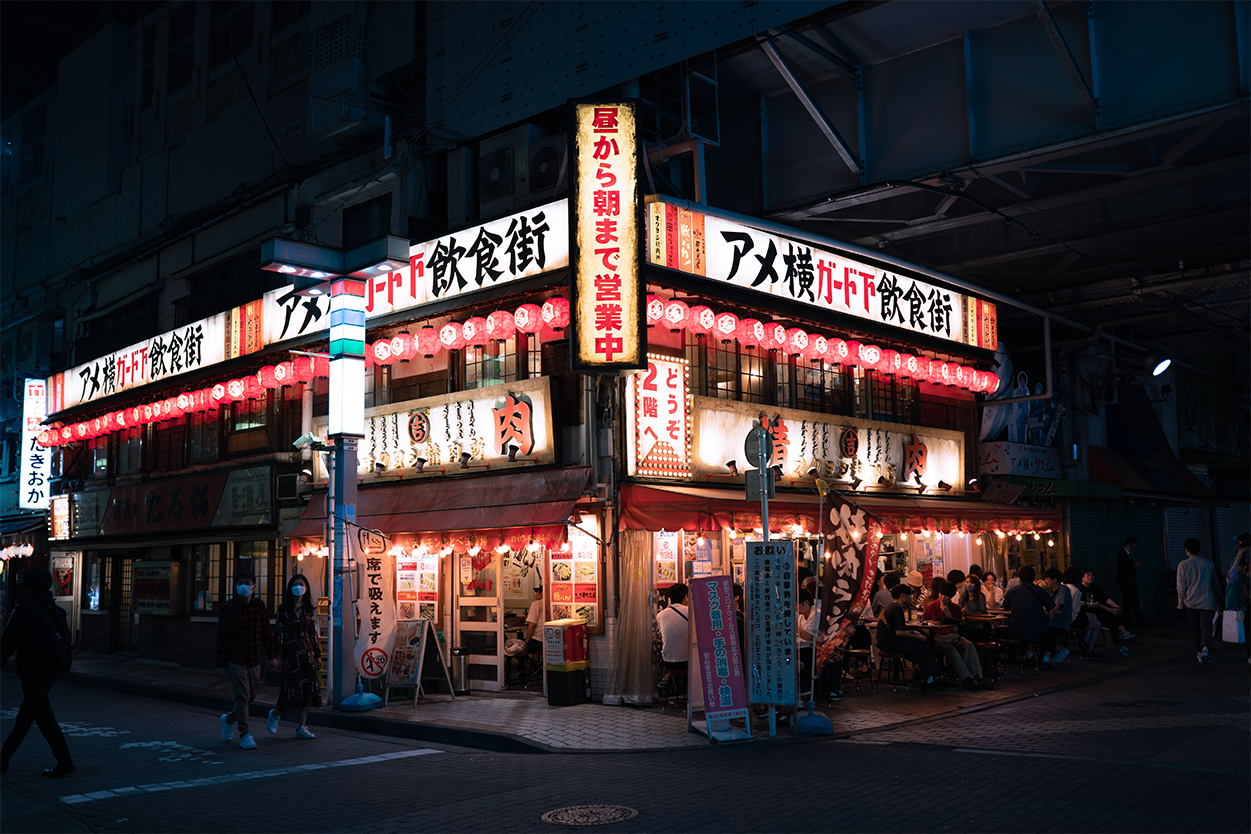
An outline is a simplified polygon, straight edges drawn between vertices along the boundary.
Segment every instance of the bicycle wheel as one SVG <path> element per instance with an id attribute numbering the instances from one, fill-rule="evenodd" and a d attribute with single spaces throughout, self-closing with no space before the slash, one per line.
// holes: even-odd
<path id="1" fill-rule="evenodd" d="M 1153 600 L 1153 607 L 1159 621 L 1165 623 L 1174 623 L 1183 619 L 1184 615 L 1178 606 L 1176 588 L 1164 587 L 1157 590 Z"/>

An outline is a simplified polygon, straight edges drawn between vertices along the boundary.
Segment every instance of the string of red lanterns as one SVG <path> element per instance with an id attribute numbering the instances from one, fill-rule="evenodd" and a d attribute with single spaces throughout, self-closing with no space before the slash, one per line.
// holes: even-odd
<path id="1" fill-rule="evenodd" d="M 957 364 L 932 360 L 856 341 L 847 341 L 772 322 L 766 323 L 750 318 L 740 319 L 732 312 L 717 312 L 704 305 L 689 307 L 684 301 L 653 296 L 646 298 L 646 319 L 649 327 L 662 324 L 673 333 L 684 329 L 699 337 L 714 337 L 724 345 L 735 341 L 746 350 L 762 349 L 800 357 L 808 361 L 857 366 L 902 378 L 962 388 L 979 393 L 993 392 L 1000 384 L 996 374 Z M 111 413 L 83 422 L 50 429 L 39 434 L 38 443 L 46 447 L 92 438 L 134 426 L 171 419 L 185 414 L 211 410 L 226 402 L 259 398 L 265 391 L 330 376 L 328 358 L 302 357 L 262 368 L 255 374 Z M 420 355 L 430 359 L 442 350 L 457 350 L 512 338 L 515 333 L 534 334 L 545 329 L 560 333 L 570 323 L 570 306 L 567 298 L 556 296 L 540 304 L 522 304 L 513 313 L 499 309 L 484 317 L 472 317 L 463 322 L 449 322 L 441 327 L 423 326 L 415 335 L 405 331 L 365 346 L 366 365 L 408 361 Z"/>

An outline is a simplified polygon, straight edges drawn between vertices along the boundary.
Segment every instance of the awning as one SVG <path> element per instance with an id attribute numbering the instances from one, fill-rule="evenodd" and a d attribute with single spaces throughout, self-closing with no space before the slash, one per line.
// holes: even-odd
<path id="1" fill-rule="evenodd" d="M 41 515 L 37 517 L 30 517 L 7 520 L 0 523 L 0 535 L 5 536 L 18 535 L 33 532 L 47 525 L 47 520 L 45 516 Z"/>
<path id="2" fill-rule="evenodd" d="M 622 487 L 621 529 L 709 531 L 730 527 L 741 530 L 761 527 L 761 513 L 758 501 L 749 502 L 736 490 L 684 486 L 627 484 Z M 850 499 L 879 517 L 886 532 L 931 529 L 946 532 L 953 531 L 1001 530 L 1007 532 L 1059 529 L 1061 513 L 1053 509 L 1013 506 L 966 500 L 875 495 L 853 495 Z M 786 532 L 796 525 L 811 533 L 818 530 L 818 496 L 813 495 L 790 495 L 769 501 L 770 531 Z"/>
<path id="3" fill-rule="evenodd" d="M 388 534 L 479 530 L 530 527 L 565 523 L 574 504 L 592 482 L 591 466 L 565 468 L 463 478 L 442 478 L 359 489 L 357 498 L 356 523 Z M 327 518 L 324 496 L 318 495 L 310 501 L 290 537 L 320 537 Z"/>

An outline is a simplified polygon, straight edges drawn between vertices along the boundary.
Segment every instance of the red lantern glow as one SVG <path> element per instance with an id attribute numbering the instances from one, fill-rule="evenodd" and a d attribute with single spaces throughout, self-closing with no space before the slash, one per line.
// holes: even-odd
<path id="1" fill-rule="evenodd" d="M 301 382 L 308 382 L 315 378 L 315 368 L 314 357 L 306 356 L 298 356 L 293 362 L 293 366 L 295 379 Z"/>
<path id="2" fill-rule="evenodd" d="M 765 337 L 764 325 L 760 321 L 753 319 L 743 319 L 739 323 L 736 333 L 737 341 L 742 348 L 750 350 L 758 346 Z"/>
<path id="3" fill-rule="evenodd" d="M 438 331 L 432 326 L 425 326 L 417 334 L 417 351 L 426 358 L 431 358 L 441 350 L 441 346 L 438 335 Z"/>
<path id="4" fill-rule="evenodd" d="M 877 366 L 879 371 L 892 375 L 898 375 L 901 366 L 900 355 L 894 350 L 887 349 L 881 351 L 881 358 Z"/>
<path id="5" fill-rule="evenodd" d="M 231 399 L 225 383 L 219 383 L 212 386 L 210 393 L 210 398 L 216 406 Z"/>
<path id="6" fill-rule="evenodd" d="M 770 322 L 764 326 L 764 337 L 761 341 L 761 346 L 771 351 L 779 351 L 784 349 L 786 342 L 786 329 L 784 325 L 776 322 Z"/>
<path id="7" fill-rule="evenodd" d="M 381 365 L 389 365 L 393 363 L 395 358 L 392 352 L 391 345 L 391 341 L 387 339 L 383 339 L 373 343 L 368 346 L 368 351 L 372 356 L 374 362 Z"/>
<path id="8" fill-rule="evenodd" d="M 716 316 L 714 312 L 706 306 L 701 305 L 690 308 L 687 323 L 687 330 L 697 336 L 705 336 L 711 331 L 715 324 Z"/>
<path id="9" fill-rule="evenodd" d="M 128 410 L 128 425 L 133 427 L 140 425 L 144 422 L 144 412 L 142 406 L 135 406 Z"/>
<path id="10" fill-rule="evenodd" d="M 859 349 L 860 360 L 863 367 L 876 369 L 880 363 L 882 358 L 882 350 L 879 346 L 870 344 L 862 344 Z"/>
<path id="11" fill-rule="evenodd" d="M 529 334 L 538 333 L 542 326 L 542 319 L 540 306 L 533 304 L 524 304 L 517 308 L 514 314 L 514 322 L 517 330 Z"/>
<path id="12" fill-rule="evenodd" d="M 848 354 L 845 364 L 860 366 L 863 365 L 860 348 L 863 344 L 855 340 L 846 342 Z"/>
<path id="13" fill-rule="evenodd" d="M 656 325 L 663 319 L 665 303 L 664 299 L 654 295 L 648 295 L 646 301 L 646 322 L 649 327 Z"/>
<path id="14" fill-rule="evenodd" d="M 828 340 L 828 361 L 844 365 L 850 364 L 850 359 L 851 353 L 847 342 L 838 338 L 832 338 Z"/>
<path id="15" fill-rule="evenodd" d="M 243 378 L 245 395 L 246 399 L 257 399 L 262 397 L 266 390 L 261 386 L 259 381 L 255 375 L 250 375 Z"/>
<path id="16" fill-rule="evenodd" d="M 542 306 L 541 313 L 544 324 L 557 332 L 562 331 L 569 325 L 570 317 L 570 307 L 568 299 L 559 296 L 548 299 Z"/>
<path id="17" fill-rule="evenodd" d="M 114 414 L 114 425 L 120 429 L 128 427 L 128 412 L 126 409 L 122 409 Z"/>
<path id="18" fill-rule="evenodd" d="M 316 357 L 314 360 L 314 373 L 315 377 L 328 379 L 330 375 L 329 364 L 330 361 L 328 357 Z"/>
<path id="19" fill-rule="evenodd" d="M 713 331 L 718 339 L 722 344 L 726 344 L 734 340 L 737 335 L 739 324 L 738 318 L 735 314 L 727 312 L 722 312 L 715 316 Z"/>
<path id="20" fill-rule="evenodd" d="M 954 376 L 955 384 L 959 387 L 968 389 L 970 387 L 971 379 L 971 370 L 965 366 L 957 364 L 955 370 Z"/>
<path id="21" fill-rule="evenodd" d="M 665 303 L 663 318 L 665 326 L 672 332 L 677 332 L 685 328 L 689 315 L 689 306 L 684 302 L 676 298 Z"/>
<path id="22" fill-rule="evenodd" d="M 462 327 L 460 322 L 451 321 L 444 325 L 439 332 L 439 337 L 441 345 L 448 350 L 459 350 L 463 348 L 465 343 Z"/>
<path id="23" fill-rule="evenodd" d="M 941 381 L 942 385 L 955 386 L 956 363 L 949 362 L 947 363 L 939 363 L 937 371 L 938 379 L 934 381 Z M 933 375 L 934 371 L 932 368 L 931 372 Z"/>
<path id="24" fill-rule="evenodd" d="M 809 343 L 809 334 L 801 328 L 790 328 L 785 331 L 785 343 L 783 349 L 786 353 L 801 356 L 805 356 Z"/>
<path id="25" fill-rule="evenodd" d="M 483 317 L 471 317 L 462 324 L 462 333 L 467 345 L 478 346 L 484 346 L 490 339 L 487 330 L 487 320 Z"/>
<path id="26" fill-rule="evenodd" d="M 822 335 L 818 334 L 809 334 L 809 339 L 807 348 L 804 353 L 805 358 L 813 362 L 823 362 L 828 359 L 830 348 L 828 339 Z"/>
<path id="27" fill-rule="evenodd" d="M 280 385 L 290 385 L 296 382 L 293 362 L 289 361 L 279 363 L 275 367 L 275 378 Z"/>
<path id="28" fill-rule="evenodd" d="M 279 387 L 279 383 L 276 377 L 274 365 L 260 367 L 257 373 L 257 377 L 262 387 L 268 389 L 273 389 Z"/>
<path id="29" fill-rule="evenodd" d="M 504 341 L 511 338 L 515 334 L 516 327 L 512 313 L 502 310 L 496 310 L 487 317 L 487 324 L 486 328 L 489 338 L 499 341 Z"/>
<path id="30" fill-rule="evenodd" d="M 240 401 L 246 398 L 246 383 L 241 379 L 231 379 L 226 384 L 226 388 L 229 399 L 233 401 Z"/>
<path id="31" fill-rule="evenodd" d="M 180 414 L 185 414 L 190 413 L 196 410 L 195 405 L 195 398 L 193 392 L 185 392 L 178 395 L 175 399 L 175 404 Z"/>

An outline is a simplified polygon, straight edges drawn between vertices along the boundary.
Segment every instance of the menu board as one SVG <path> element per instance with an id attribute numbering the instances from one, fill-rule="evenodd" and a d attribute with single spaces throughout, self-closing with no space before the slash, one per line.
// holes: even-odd
<path id="1" fill-rule="evenodd" d="M 437 612 L 439 562 L 437 557 L 409 558 L 401 557 L 397 561 L 397 619 L 401 621 L 424 619 L 435 620 Z"/>
<path id="2" fill-rule="evenodd" d="M 655 584 L 657 588 L 666 588 L 680 581 L 680 560 L 681 534 L 677 531 L 660 531 L 655 534 L 654 544 L 655 556 Z"/>
<path id="3" fill-rule="evenodd" d="M 568 619 L 581 619 L 586 621 L 588 631 L 600 631 L 600 585 L 598 551 L 596 539 L 576 527 L 569 527 L 568 551 L 553 551 L 550 555 L 551 616 L 553 620 Z"/>
<path id="4" fill-rule="evenodd" d="M 748 637 L 749 699 L 752 703 L 793 705 L 796 701 L 797 662 L 795 632 L 794 583 L 794 543 L 787 541 L 750 542 L 746 546 L 746 604 Z"/>

